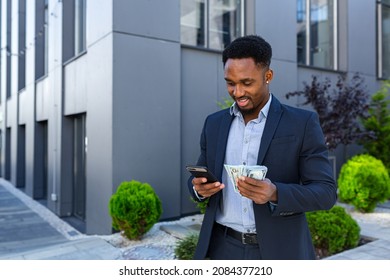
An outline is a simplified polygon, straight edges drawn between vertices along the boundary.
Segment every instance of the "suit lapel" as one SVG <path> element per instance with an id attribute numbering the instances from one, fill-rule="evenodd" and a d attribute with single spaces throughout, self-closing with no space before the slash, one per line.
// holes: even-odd
<path id="1" fill-rule="evenodd" d="M 257 164 L 261 165 L 264 159 L 265 155 L 272 140 L 275 132 L 279 123 L 282 113 L 281 105 L 279 101 L 273 96 L 272 99 L 265 126 L 263 133 L 259 150 Z"/>
<path id="2" fill-rule="evenodd" d="M 223 117 L 220 125 L 218 138 L 217 141 L 216 162 L 215 160 L 216 175 L 222 182 L 222 173 L 224 165 L 224 161 L 226 149 L 227 142 L 230 128 L 232 121 L 235 118 L 229 112 L 229 110 L 226 111 L 226 116 Z"/>

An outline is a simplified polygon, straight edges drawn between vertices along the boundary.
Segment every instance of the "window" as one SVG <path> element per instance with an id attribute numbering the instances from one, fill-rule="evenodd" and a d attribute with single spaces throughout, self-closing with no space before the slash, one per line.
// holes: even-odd
<path id="1" fill-rule="evenodd" d="M 75 53 L 78 54 L 84 51 L 86 47 L 86 41 L 85 30 L 86 26 L 85 21 L 86 17 L 85 16 L 86 8 L 85 10 L 86 0 L 75 0 Z"/>
<path id="2" fill-rule="evenodd" d="M 35 47 L 36 64 L 35 65 L 35 76 L 36 80 L 48 74 L 48 0 L 36 0 L 36 24 Z"/>
<path id="3" fill-rule="evenodd" d="M 11 61 L 12 49 L 11 45 L 12 41 L 11 38 L 12 22 L 11 18 L 12 18 L 11 14 L 12 8 L 12 4 L 11 0 L 7 0 L 6 15 L 6 28 L 7 32 L 6 39 L 6 50 L 7 54 L 6 63 L 6 96 L 8 99 L 11 95 Z"/>
<path id="4" fill-rule="evenodd" d="M 63 1 L 63 62 L 67 61 L 78 55 L 86 50 L 86 0 L 69 0 L 67 1 Z"/>
<path id="5" fill-rule="evenodd" d="M 181 0 L 181 44 L 213 49 L 217 50 L 221 50 L 229 43 L 236 38 L 242 36 L 244 33 L 244 1 L 238 0 Z"/>
<path id="6" fill-rule="evenodd" d="M 49 62 L 48 55 L 48 21 L 49 17 L 48 8 L 48 0 L 45 0 L 44 9 L 44 21 L 43 25 L 44 49 L 44 74 L 47 74 L 48 72 L 48 60 Z"/>
<path id="7" fill-rule="evenodd" d="M 379 78 L 390 79 L 390 0 L 383 0 L 378 2 L 378 74 Z"/>
<path id="8" fill-rule="evenodd" d="M 337 0 L 297 0 L 297 62 L 300 64 L 337 70 L 338 61 L 337 54 Z"/>
<path id="9" fill-rule="evenodd" d="M 25 54 L 26 48 L 26 0 L 19 0 L 19 27 L 18 25 L 19 31 L 18 33 L 19 37 L 19 42 L 18 63 L 18 90 L 24 89 L 26 80 L 25 82 L 26 74 L 25 76 L 26 68 L 25 70 L 26 58 Z"/>

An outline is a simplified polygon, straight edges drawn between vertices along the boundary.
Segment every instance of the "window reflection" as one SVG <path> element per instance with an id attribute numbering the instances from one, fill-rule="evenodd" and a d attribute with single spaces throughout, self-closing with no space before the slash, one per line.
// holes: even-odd
<path id="1" fill-rule="evenodd" d="M 210 0 L 209 27 L 210 25 L 209 34 L 209 38 L 210 42 L 209 47 L 215 49 L 222 49 L 228 45 L 231 41 L 238 37 L 241 33 L 241 16 L 240 1 L 234 0 Z"/>
<path id="2" fill-rule="evenodd" d="M 388 1 L 383 1 L 382 8 L 382 45 L 382 70 L 381 77 L 386 79 L 390 79 L 390 0 L 386 0 Z"/>
<path id="3" fill-rule="evenodd" d="M 337 0 L 297 0 L 297 59 L 298 63 L 308 65 L 325 68 L 336 69 L 337 65 L 335 65 L 335 35 L 336 37 L 335 28 L 336 30 L 335 21 L 334 6 Z"/>
<path id="4" fill-rule="evenodd" d="M 312 0 L 311 2 L 310 33 L 311 31 L 310 44 L 310 56 L 311 65 L 320 67 L 329 68 L 333 68 L 333 39 L 334 35 L 333 30 L 334 30 L 333 21 L 333 0 Z"/>
<path id="5" fill-rule="evenodd" d="M 75 50 L 75 54 L 78 54 L 82 52 L 86 49 L 86 8 L 86 0 L 75 0 Z"/>
<path id="6" fill-rule="evenodd" d="M 242 0 L 181 0 L 181 42 L 184 44 L 221 50 L 229 43 L 236 38 L 243 35 L 242 16 Z"/>
<path id="7" fill-rule="evenodd" d="M 181 43 L 195 46 L 206 47 L 205 34 L 205 0 L 188 0 L 186 1 L 181 1 Z"/>
<path id="8" fill-rule="evenodd" d="M 298 63 L 302 64 L 306 64 L 306 42 L 307 38 L 306 33 L 307 33 L 306 24 L 306 1 L 304 0 L 298 0 L 297 3 L 297 52 L 298 56 L 297 57 Z"/>

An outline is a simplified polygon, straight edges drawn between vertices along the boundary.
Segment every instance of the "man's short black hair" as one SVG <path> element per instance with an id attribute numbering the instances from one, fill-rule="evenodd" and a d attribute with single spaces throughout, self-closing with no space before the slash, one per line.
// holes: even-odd
<path id="1" fill-rule="evenodd" d="M 269 66 L 271 62 L 272 53 L 272 49 L 269 43 L 267 42 L 261 37 L 257 35 L 248 35 L 246 36 L 240 37 L 231 42 L 224 50 L 222 56 L 223 65 L 225 65 L 227 60 L 229 59 L 253 58 L 256 64 L 260 64 L 264 66 Z"/>

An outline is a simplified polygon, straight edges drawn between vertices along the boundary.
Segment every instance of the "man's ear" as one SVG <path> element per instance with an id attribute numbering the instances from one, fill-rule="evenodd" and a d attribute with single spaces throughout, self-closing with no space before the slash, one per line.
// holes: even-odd
<path id="1" fill-rule="evenodd" d="M 273 71 L 272 69 L 268 69 L 265 74 L 265 79 L 268 84 L 273 78 Z"/>

